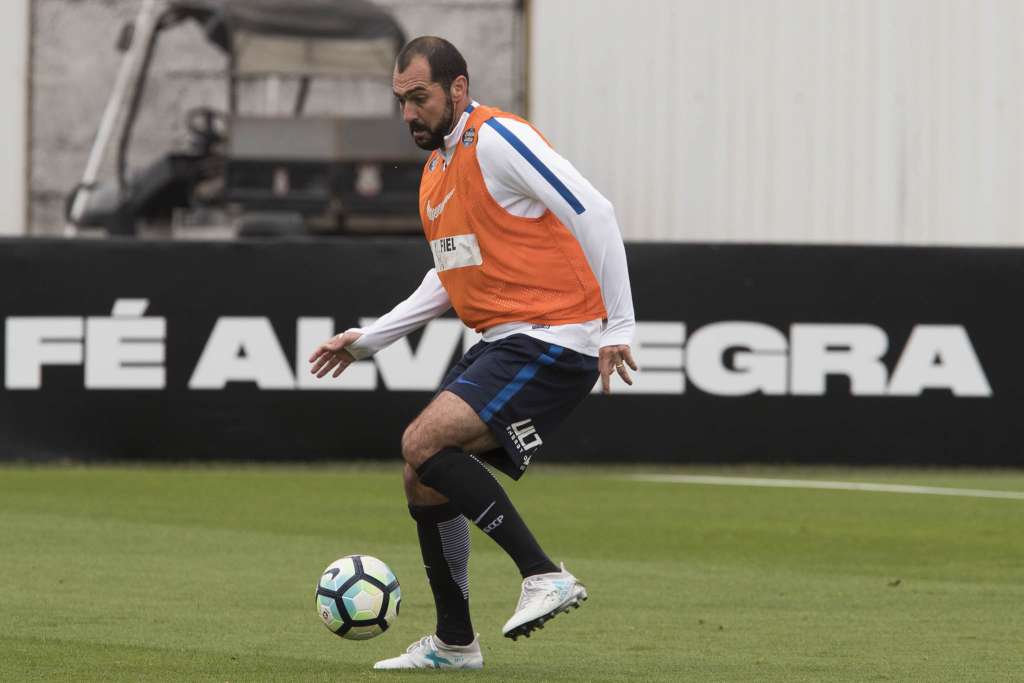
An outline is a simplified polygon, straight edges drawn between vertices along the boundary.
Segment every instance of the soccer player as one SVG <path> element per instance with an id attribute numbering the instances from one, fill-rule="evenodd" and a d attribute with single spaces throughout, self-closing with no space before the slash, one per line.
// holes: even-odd
<path id="1" fill-rule="evenodd" d="M 436 632 L 412 644 L 403 655 L 376 663 L 377 669 L 482 668 L 484 658 L 469 615 L 469 520 L 500 545 L 516 564 L 523 578 L 518 607 L 502 629 L 506 637 L 527 636 L 550 619 L 587 599 L 586 588 L 563 566 L 553 564 L 484 462 L 518 481 L 548 435 L 593 388 L 599 376 L 607 394 L 613 372 L 632 385 L 627 367 L 637 369 L 630 350 L 635 324 L 624 246 L 611 204 L 526 121 L 470 99 L 467 64 L 457 49 L 445 39 L 429 36 L 412 39 L 397 56 L 392 88 L 416 145 L 431 152 L 422 172 L 419 211 L 435 264 L 412 295 L 367 328 L 347 330 L 319 346 L 310 357 L 313 374 L 338 376 L 351 362 L 368 357 L 453 307 L 461 320 L 483 336 L 446 375 L 440 391 L 405 431 L 401 443 L 405 490 L 437 611 Z"/>

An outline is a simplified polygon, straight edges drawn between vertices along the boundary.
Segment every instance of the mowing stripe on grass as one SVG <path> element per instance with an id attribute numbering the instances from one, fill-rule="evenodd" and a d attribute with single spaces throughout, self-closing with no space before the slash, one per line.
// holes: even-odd
<path id="1" fill-rule="evenodd" d="M 660 483 L 669 483 L 780 488 L 819 489 L 933 495 L 1024 500 L 1024 492 L 1003 491 L 891 484 L 829 481 L 696 475 L 648 474 L 628 476 L 630 480 Z"/>

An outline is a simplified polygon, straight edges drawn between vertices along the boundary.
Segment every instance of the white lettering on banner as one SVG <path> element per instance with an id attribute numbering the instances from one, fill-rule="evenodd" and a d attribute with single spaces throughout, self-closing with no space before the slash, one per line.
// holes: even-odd
<path id="1" fill-rule="evenodd" d="M 39 390 L 42 385 L 42 366 L 47 365 L 80 365 L 83 361 L 83 345 L 84 323 L 82 317 L 8 317 L 5 323 L 5 388 L 13 390 Z"/>
<path id="2" fill-rule="evenodd" d="M 991 397 L 992 389 L 966 330 L 960 325 L 919 325 L 914 327 L 890 380 L 883 358 L 889 347 L 888 335 L 878 326 L 863 324 L 793 324 L 789 339 L 774 327 L 757 322 L 729 321 L 708 324 L 694 331 L 687 341 L 682 322 L 637 322 L 633 352 L 642 371 L 632 374 L 632 387 L 613 379 L 613 395 L 648 394 L 681 394 L 685 391 L 683 367 L 694 386 L 706 393 L 719 396 L 778 395 L 825 396 L 828 376 L 846 376 L 852 396 L 918 396 L 926 389 L 945 389 L 960 397 Z M 600 380 L 592 392 L 600 392 Z"/>
<path id="3" fill-rule="evenodd" d="M 992 390 L 969 338 L 966 329 L 960 326 L 918 325 L 912 332 L 905 349 L 894 370 L 889 387 L 889 394 L 895 396 L 918 396 L 926 388 L 949 388 L 955 396 L 986 397 L 992 396 Z"/>
<path id="4" fill-rule="evenodd" d="M 318 378 L 310 372 L 311 366 L 308 362 L 309 354 L 322 343 L 336 334 L 335 324 L 332 318 L 309 317 L 297 319 L 296 342 L 295 375 L 297 379 L 297 388 L 303 390 L 340 390 L 371 391 L 376 389 L 378 384 L 376 368 L 372 360 L 364 360 L 353 363 L 336 379 L 329 374 L 323 378 Z"/>
<path id="5" fill-rule="evenodd" d="M 17 390 L 38 390 L 42 388 L 42 367 L 49 365 L 84 365 L 84 385 L 86 389 L 146 389 L 157 390 L 165 388 L 165 348 L 166 320 L 160 317 L 142 318 L 150 302 L 146 299 L 117 299 L 114 304 L 111 317 L 11 317 L 6 319 L 5 388 Z"/>
<path id="6" fill-rule="evenodd" d="M 616 381 L 612 396 L 640 394 L 684 394 L 687 377 L 703 393 L 722 396 L 768 395 L 824 396 L 829 390 L 828 377 L 846 377 L 852 396 L 919 396 L 926 390 L 946 390 L 958 397 L 991 397 L 994 393 L 966 329 L 960 325 L 915 325 L 890 374 L 882 360 L 889 349 L 889 337 L 881 327 L 868 324 L 794 323 L 787 335 L 770 325 L 746 321 L 720 321 L 695 329 L 687 340 L 685 323 L 673 321 L 638 322 L 632 351 L 642 369 L 633 375 L 633 387 Z M 401 339 L 368 360 L 353 363 L 339 378 L 316 378 L 309 373 L 308 352 L 336 332 L 333 319 L 322 317 L 297 318 L 294 369 L 290 364 L 268 318 L 261 317 L 220 317 L 216 322 L 187 385 L 194 390 L 222 390 L 230 382 L 250 382 L 264 390 L 324 390 L 373 391 L 381 385 L 388 390 L 435 392 L 457 351 L 469 349 L 481 337 L 455 319 L 441 318 L 428 322 L 414 352 L 408 339 Z M 159 390 L 166 387 L 165 348 L 168 321 L 161 317 L 143 317 L 150 302 L 145 299 L 117 299 L 110 317 L 7 317 L 4 326 L 4 387 L 9 390 L 41 390 L 43 367 L 84 365 L 85 389 Z M 372 324 L 374 318 L 361 318 L 360 325 Z"/>
<path id="7" fill-rule="evenodd" d="M 863 396 L 886 394 L 887 370 L 881 359 L 888 350 L 889 342 L 885 331 L 874 325 L 814 324 L 794 324 L 791 329 L 792 393 L 796 395 L 824 395 L 826 391 L 826 378 L 832 374 L 849 377 L 851 394 Z"/>
<path id="8" fill-rule="evenodd" d="M 86 389 L 163 389 L 166 383 L 164 366 L 165 350 L 166 321 L 163 317 L 147 318 L 142 317 L 149 305 L 148 299 L 120 299 L 115 302 L 111 317 L 90 317 L 86 319 L 85 372 L 84 381 Z"/>
<path id="9" fill-rule="evenodd" d="M 188 384 L 190 389 L 218 390 L 224 388 L 228 382 L 255 382 L 260 389 L 277 390 L 295 389 L 295 381 L 285 355 L 268 319 L 261 317 L 223 317 L 218 319 Z"/>
<path id="10" fill-rule="evenodd" d="M 686 349 L 688 377 L 694 385 L 707 393 L 728 396 L 738 396 L 760 393 L 767 395 L 782 395 L 786 393 L 787 340 L 781 332 L 767 325 L 750 322 L 722 322 L 707 325 L 696 330 L 687 343 Z M 732 352 L 731 364 L 726 361 L 726 354 Z"/>

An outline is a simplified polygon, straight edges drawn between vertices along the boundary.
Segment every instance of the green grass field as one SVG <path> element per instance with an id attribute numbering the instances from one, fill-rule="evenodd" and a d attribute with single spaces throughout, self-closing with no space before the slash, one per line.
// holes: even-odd
<path id="1" fill-rule="evenodd" d="M 1021 681 L 1024 673 L 1024 501 L 841 491 L 744 488 L 629 481 L 625 476 L 641 469 L 556 468 L 539 466 L 509 490 L 545 547 L 587 583 L 591 598 L 582 609 L 559 617 L 532 638 L 513 643 L 499 634 L 518 597 L 519 578 L 511 561 L 475 528 L 471 575 L 472 604 L 486 659 L 483 673 L 373 673 L 374 660 L 396 654 L 433 627 L 433 609 L 400 486 L 399 467 L 0 467 L 0 680 L 208 681 L 283 680 L 357 681 L 362 680 L 633 681 Z M 322 627 L 311 596 L 322 567 L 350 552 L 373 554 L 390 563 L 403 585 L 402 614 L 392 630 L 369 642 L 342 641 Z M 1024 491 L 1024 473 L 921 470 L 687 468 L 676 472 L 834 479 Z"/>

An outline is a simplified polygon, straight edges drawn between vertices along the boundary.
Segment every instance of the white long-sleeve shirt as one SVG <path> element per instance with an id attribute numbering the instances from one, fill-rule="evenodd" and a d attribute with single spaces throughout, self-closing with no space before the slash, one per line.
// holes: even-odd
<path id="1" fill-rule="evenodd" d="M 577 240 L 600 287 L 608 319 L 562 325 L 538 326 L 526 321 L 501 324 L 483 331 L 483 340 L 490 342 L 520 333 L 596 357 L 601 346 L 632 344 L 635 322 L 624 244 L 612 205 L 563 157 L 553 149 L 527 124 L 511 118 L 499 117 L 501 125 L 535 156 L 569 191 L 583 209 L 579 211 L 567 202 L 562 193 L 510 141 L 491 126 L 481 126 L 477 133 L 477 157 L 487 190 L 501 207 L 516 217 L 535 218 L 550 210 Z M 452 304 L 435 270 L 430 269 L 412 295 L 372 324 L 359 330 L 364 335 L 347 348 L 357 359 L 366 358 L 446 312 Z M 442 152 L 445 164 L 450 160 L 462 136 L 469 114 L 463 113 L 451 133 L 445 137 Z"/>

